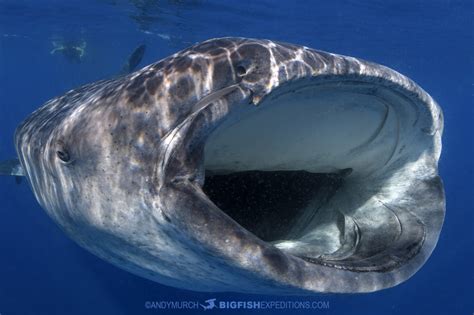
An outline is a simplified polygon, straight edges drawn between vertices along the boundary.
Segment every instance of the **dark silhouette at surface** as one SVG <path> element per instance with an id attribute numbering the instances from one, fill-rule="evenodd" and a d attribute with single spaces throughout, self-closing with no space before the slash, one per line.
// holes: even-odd
<path id="1" fill-rule="evenodd" d="M 135 48 L 131 55 L 128 57 L 127 61 L 122 68 L 121 73 L 124 74 L 132 72 L 135 70 L 142 60 L 145 52 L 146 50 L 146 44 L 142 44 Z"/>

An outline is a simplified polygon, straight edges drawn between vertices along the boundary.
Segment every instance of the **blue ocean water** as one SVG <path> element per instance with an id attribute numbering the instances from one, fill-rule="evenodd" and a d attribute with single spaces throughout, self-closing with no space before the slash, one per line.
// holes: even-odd
<path id="1" fill-rule="evenodd" d="M 445 223 L 436 249 L 423 268 L 409 280 L 394 288 L 364 295 L 319 295 L 312 297 L 286 297 L 262 296 L 228 293 L 201 293 L 171 288 L 142 279 L 112 266 L 85 251 L 64 235 L 39 206 L 26 182 L 17 185 L 12 177 L 0 177 L 0 314 L 195 314 L 203 310 L 163 310 L 145 307 L 149 301 L 203 301 L 214 298 L 218 301 L 237 301 L 260 300 L 323 301 L 328 307 L 309 311 L 314 314 L 469 314 L 474 313 L 474 228 L 474 171 L 473 43 L 473 2 L 457 0 L 341 1 L 237 1 L 71 0 L 0 0 L 0 160 L 15 157 L 12 138 L 15 129 L 21 120 L 47 100 L 79 85 L 115 75 L 119 71 L 127 56 L 138 44 L 145 43 L 147 48 L 142 65 L 151 63 L 199 41 L 215 37 L 236 36 L 270 39 L 300 44 L 319 49 L 362 58 L 386 65 L 412 78 L 434 97 L 444 110 L 445 124 L 440 170 L 446 188 L 447 208 Z M 82 62 L 72 62 L 60 54 L 51 54 L 54 41 L 87 43 Z M 208 313 L 270 313 L 265 310 L 213 310 Z M 302 313 L 306 311 L 279 309 L 271 313 Z"/>

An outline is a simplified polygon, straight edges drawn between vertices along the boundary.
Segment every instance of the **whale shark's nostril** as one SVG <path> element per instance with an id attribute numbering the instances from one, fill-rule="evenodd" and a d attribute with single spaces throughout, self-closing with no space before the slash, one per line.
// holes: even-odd
<path id="1" fill-rule="evenodd" d="M 234 68 L 235 72 L 238 77 L 242 77 L 246 75 L 252 67 L 252 61 L 248 59 L 241 59 L 243 60 L 239 60 L 235 65 L 234 63 Z"/>
<path id="2" fill-rule="evenodd" d="M 242 76 L 245 75 L 247 71 L 245 67 L 241 65 L 240 65 L 236 67 L 236 72 L 238 76 Z"/>

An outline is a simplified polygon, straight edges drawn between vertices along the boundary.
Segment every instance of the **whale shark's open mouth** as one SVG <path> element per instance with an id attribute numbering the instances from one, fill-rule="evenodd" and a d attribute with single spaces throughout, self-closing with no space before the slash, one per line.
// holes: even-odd
<path id="1" fill-rule="evenodd" d="M 258 106 L 248 106 L 232 119 L 225 120 L 210 136 L 205 146 L 205 163 L 206 175 L 203 190 L 214 203 L 242 226 L 266 242 L 270 242 L 285 253 L 300 257 L 310 262 L 353 271 L 387 271 L 404 264 L 420 251 L 426 236 L 425 226 L 417 217 L 412 208 L 406 207 L 392 196 L 412 186 L 411 179 L 416 177 L 414 164 L 431 141 L 424 126 L 429 124 L 421 115 L 414 101 L 396 91 L 366 82 L 348 80 L 336 82 L 327 79 L 323 84 L 308 82 L 293 83 L 272 93 Z"/>

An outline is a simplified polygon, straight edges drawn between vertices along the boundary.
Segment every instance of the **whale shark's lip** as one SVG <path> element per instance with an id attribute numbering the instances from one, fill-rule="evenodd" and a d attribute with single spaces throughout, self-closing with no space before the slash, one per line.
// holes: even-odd
<path id="1" fill-rule="evenodd" d="M 201 43 L 128 76 L 85 86 L 49 102 L 29 117 L 17 130 L 15 140 L 21 164 L 39 202 L 68 235 L 94 254 L 126 270 L 161 283 L 193 290 L 288 294 L 370 292 L 393 286 L 406 280 L 422 266 L 435 247 L 444 217 L 445 206 L 443 186 L 437 172 L 443 126 L 442 112 L 435 101 L 411 80 L 388 68 L 353 58 L 316 51 L 304 47 L 262 40 L 225 38 Z M 61 150 L 69 148 L 74 163 L 55 162 L 59 142 Z"/>

